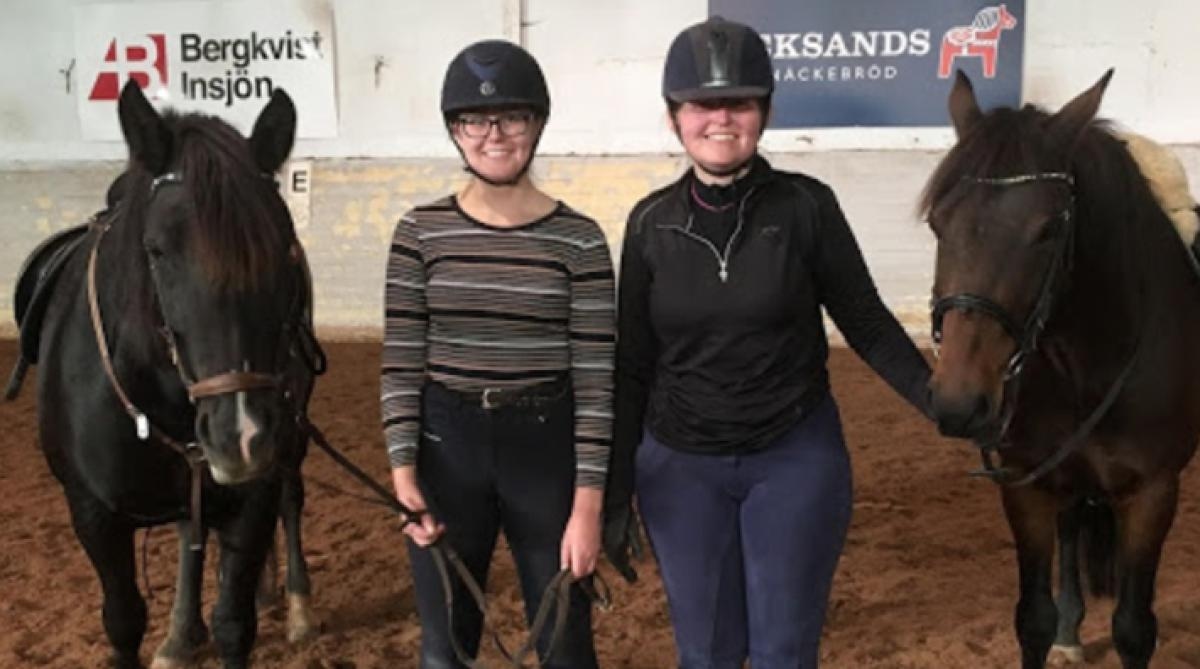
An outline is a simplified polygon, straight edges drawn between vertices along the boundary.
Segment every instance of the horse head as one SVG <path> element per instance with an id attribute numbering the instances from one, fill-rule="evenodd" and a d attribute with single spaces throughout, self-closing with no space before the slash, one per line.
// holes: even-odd
<path id="1" fill-rule="evenodd" d="M 927 183 L 920 206 L 937 240 L 932 306 L 933 336 L 939 355 L 930 384 L 932 408 L 943 435 L 980 439 L 997 438 L 1004 431 L 1012 404 L 1007 388 L 1019 376 L 1026 357 L 1033 352 L 1070 271 L 1075 235 L 1075 187 L 1071 162 L 1074 149 L 1094 119 L 1112 71 L 1053 115 L 1030 106 L 1019 110 L 1002 108 L 982 113 L 969 80 L 960 70 L 949 97 L 949 108 L 958 140 Z"/>
<path id="2" fill-rule="evenodd" d="M 255 123 L 249 140 L 217 118 L 194 114 L 156 113 L 133 80 L 123 88 L 117 110 L 130 157 L 129 174 L 122 186 L 126 217 L 113 227 L 127 228 L 115 233 L 126 248 L 127 270 L 141 276 L 150 320 L 163 337 L 154 336 L 162 360 L 169 359 L 195 408 L 194 433 L 216 482 L 235 483 L 251 480 L 268 471 L 278 458 L 278 434 L 293 417 L 281 382 L 292 337 L 306 297 L 300 250 L 289 214 L 272 177 L 292 149 L 296 119 L 293 102 L 277 88 Z"/>

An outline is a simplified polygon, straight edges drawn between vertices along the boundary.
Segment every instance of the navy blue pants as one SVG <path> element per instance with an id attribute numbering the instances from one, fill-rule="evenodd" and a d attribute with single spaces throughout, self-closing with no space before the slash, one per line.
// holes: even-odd
<path id="1" fill-rule="evenodd" d="M 426 388 L 423 403 L 423 436 L 417 464 L 418 480 L 430 509 L 447 527 L 446 537 L 479 583 L 484 587 L 499 530 L 503 530 L 516 564 L 528 621 L 532 620 L 547 585 L 560 570 L 561 539 L 574 502 L 575 468 L 573 403 L 569 391 L 561 399 L 536 407 L 485 409 L 463 403 L 455 393 L 433 383 Z M 444 594 L 431 554 L 408 541 L 422 632 L 421 669 L 458 669 L 462 666 L 452 652 L 449 634 L 472 656 L 478 651 L 482 618 L 465 587 L 454 577 L 454 630 L 448 630 Z M 572 588 L 568 620 L 547 669 L 594 669 L 597 665 L 592 638 L 590 604 L 578 585 Z M 545 656 L 551 624 L 547 624 L 537 646 L 540 655 Z"/>
<path id="2" fill-rule="evenodd" d="M 741 669 L 747 657 L 754 669 L 790 669 L 818 667 L 818 649 L 830 588 L 850 520 L 852 495 L 851 472 L 836 404 L 831 396 L 786 434 L 762 450 L 742 455 L 707 455 L 686 453 L 666 446 L 647 434 L 636 455 L 636 486 L 639 507 L 662 574 L 682 669 Z"/>

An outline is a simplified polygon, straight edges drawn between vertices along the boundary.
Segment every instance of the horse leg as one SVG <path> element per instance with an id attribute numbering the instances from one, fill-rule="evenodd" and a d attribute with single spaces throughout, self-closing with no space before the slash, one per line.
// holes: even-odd
<path id="1" fill-rule="evenodd" d="M 260 579 L 256 597 L 258 609 L 274 607 L 280 600 L 278 588 L 278 552 L 274 536 L 269 544 L 263 572 Z"/>
<path id="2" fill-rule="evenodd" d="M 1057 613 L 1052 594 L 1052 571 L 1055 542 L 1057 507 L 1055 498 L 1047 492 L 1030 488 L 1005 488 L 1002 496 L 1006 515 L 1015 540 L 1018 560 L 1020 597 L 1015 612 L 1015 626 L 1021 650 L 1023 669 L 1042 669 L 1054 639 L 1057 622 Z"/>
<path id="3" fill-rule="evenodd" d="M 147 626 L 147 607 L 137 587 L 133 536 L 134 528 L 116 518 L 97 501 L 77 499 L 75 495 L 68 494 L 74 530 L 100 579 L 103 595 L 102 619 L 106 635 L 114 651 L 113 666 L 119 669 L 140 669 L 139 649 Z"/>
<path id="4" fill-rule="evenodd" d="M 1156 578 L 1162 547 L 1175 515 L 1178 498 L 1178 474 L 1171 473 L 1149 482 L 1137 492 L 1120 501 L 1116 508 L 1118 535 L 1117 540 L 1118 564 L 1122 566 L 1118 578 L 1118 603 L 1112 619 L 1114 643 L 1125 669 L 1142 669 L 1148 666 L 1157 642 L 1157 621 L 1153 609 Z"/>
<path id="5" fill-rule="evenodd" d="M 1086 612 L 1081 589 L 1079 554 L 1080 517 L 1081 507 L 1085 500 L 1072 505 L 1060 512 L 1058 519 L 1059 563 L 1059 592 L 1056 604 L 1058 619 L 1057 635 L 1051 651 L 1052 658 L 1068 664 L 1081 663 L 1084 659 L 1082 646 L 1079 636 L 1079 628 Z"/>
<path id="6" fill-rule="evenodd" d="M 207 642 L 209 633 L 201 614 L 201 590 L 205 557 L 203 548 L 207 535 L 206 529 L 201 529 L 200 550 L 192 550 L 192 521 L 184 520 L 177 524 L 179 560 L 175 595 L 168 634 L 156 651 L 151 665 L 151 669 L 178 669 L 194 666 L 199 652 Z"/>
<path id="7" fill-rule="evenodd" d="M 301 520 L 304 501 L 304 490 L 302 478 L 298 466 L 284 473 L 280 512 L 284 528 L 287 556 L 287 566 L 286 583 L 288 607 L 287 640 L 294 643 L 312 638 L 320 632 L 321 623 L 313 611 L 311 604 L 311 585 L 302 545 Z"/>
<path id="8" fill-rule="evenodd" d="M 259 489 L 247 495 L 241 504 L 239 515 L 218 530 L 220 548 L 218 594 L 211 625 L 214 639 L 223 666 L 227 669 L 245 669 L 257 634 L 256 604 L 257 587 L 264 565 L 269 545 L 274 539 L 280 489 L 277 482 L 261 483 Z"/>

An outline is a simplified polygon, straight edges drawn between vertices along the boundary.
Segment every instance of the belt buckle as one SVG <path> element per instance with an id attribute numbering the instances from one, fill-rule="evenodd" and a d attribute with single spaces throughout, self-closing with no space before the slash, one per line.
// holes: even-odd
<path id="1" fill-rule="evenodd" d="M 496 408 L 496 406 L 491 399 L 491 392 L 499 390 L 495 388 L 486 388 L 482 391 L 481 398 L 481 404 L 482 408 L 490 410 Z"/>

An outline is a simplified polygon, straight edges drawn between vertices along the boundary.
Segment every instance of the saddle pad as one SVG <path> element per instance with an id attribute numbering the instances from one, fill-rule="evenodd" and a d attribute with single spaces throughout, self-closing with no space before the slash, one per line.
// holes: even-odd
<path id="1" fill-rule="evenodd" d="M 1200 227 L 1200 209 L 1190 193 L 1186 174 L 1178 158 L 1167 148 L 1145 137 L 1131 133 L 1124 133 L 1119 136 L 1146 179 L 1159 205 L 1172 221 L 1185 244 L 1191 246 L 1197 241 L 1197 232 Z"/>
<path id="2" fill-rule="evenodd" d="M 87 223 L 55 233 L 37 246 L 26 259 L 18 275 L 14 299 L 14 315 L 20 331 L 21 357 L 31 364 L 37 363 L 41 327 L 55 284 L 66 262 L 80 246 L 89 228 Z"/>

